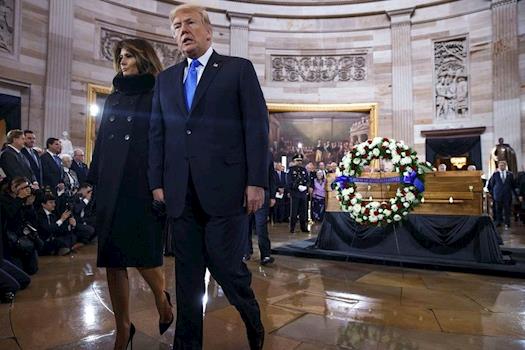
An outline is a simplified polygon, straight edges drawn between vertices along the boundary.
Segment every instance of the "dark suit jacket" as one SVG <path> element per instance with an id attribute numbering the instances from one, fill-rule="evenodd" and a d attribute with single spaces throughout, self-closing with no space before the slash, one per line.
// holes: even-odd
<path id="1" fill-rule="evenodd" d="M 54 214 L 50 214 L 49 222 L 46 214 L 43 209 L 40 209 L 37 214 L 37 228 L 39 236 L 44 241 L 65 235 L 69 233 L 68 227 L 69 225 L 67 220 L 62 223 L 59 227 L 56 222 L 58 219 Z"/>
<path id="2" fill-rule="evenodd" d="M 51 155 L 46 151 L 41 157 L 42 170 L 43 174 L 43 186 L 49 186 L 52 192 L 56 194 L 56 187 L 59 183 L 63 182 L 62 177 L 63 171 L 61 167 L 59 167 Z"/>
<path id="3" fill-rule="evenodd" d="M 223 56 L 213 52 L 198 84 L 190 111 L 186 108 L 183 83 L 184 70 L 187 64 L 186 60 L 160 73 L 157 78 L 152 105 L 152 117 L 150 125 L 149 148 L 149 180 L 151 189 L 163 188 L 167 207 L 167 212 L 170 217 L 179 217 L 183 211 L 190 174 L 202 207 L 207 214 L 214 216 L 227 216 L 242 213 L 246 185 L 268 188 L 268 114 L 265 101 L 254 68 L 250 61 L 242 58 Z"/>
<path id="4" fill-rule="evenodd" d="M 32 149 L 31 151 L 35 156 L 34 158 L 25 147 L 21 151 L 21 152 L 29 162 L 30 164 L 31 169 L 39 185 L 42 185 L 43 181 L 42 174 L 42 168 L 41 164 L 40 157 L 36 151 Z"/>
<path id="5" fill-rule="evenodd" d="M 492 196 L 495 201 L 509 202 L 512 201 L 512 197 L 513 193 L 517 196 L 515 188 L 515 184 L 514 177 L 512 173 L 508 171 L 506 173 L 506 178 L 504 184 L 502 181 L 501 176 L 499 171 L 494 172 L 489 181 L 488 189 Z"/>
<path id="6" fill-rule="evenodd" d="M 8 179 L 12 179 L 18 176 L 26 177 L 31 183 L 37 180 L 33 173 L 30 166 L 23 155 L 16 152 L 13 148 L 8 146 L 0 155 L 0 166 L 4 171 Z"/>
<path id="7" fill-rule="evenodd" d="M 72 162 L 71 168 L 76 174 L 78 178 L 80 185 L 84 184 L 86 182 L 89 169 L 85 163 L 81 163 L 80 167 L 74 159 Z"/>

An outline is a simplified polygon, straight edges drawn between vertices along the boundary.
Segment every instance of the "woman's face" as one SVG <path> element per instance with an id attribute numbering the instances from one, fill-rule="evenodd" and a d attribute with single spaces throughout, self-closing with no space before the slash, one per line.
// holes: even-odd
<path id="1" fill-rule="evenodd" d="M 319 172 L 316 174 L 318 180 L 322 180 L 323 178 L 323 173 Z"/>
<path id="2" fill-rule="evenodd" d="M 120 60 L 120 68 L 124 76 L 136 75 L 139 74 L 137 63 L 135 56 L 125 48 L 122 48 L 120 52 L 119 58 Z"/>

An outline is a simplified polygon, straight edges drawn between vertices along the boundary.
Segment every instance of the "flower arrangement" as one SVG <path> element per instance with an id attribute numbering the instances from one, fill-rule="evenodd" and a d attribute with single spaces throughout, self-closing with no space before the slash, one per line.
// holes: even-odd
<path id="1" fill-rule="evenodd" d="M 386 138 L 376 137 L 353 147 L 345 156 L 340 164 L 338 176 L 332 185 L 337 192 L 337 197 L 340 202 L 342 210 L 348 212 L 355 221 L 363 225 L 380 226 L 400 221 L 420 203 L 424 189 L 424 174 L 433 170 L 431 163 L 419 163 L 416 152 L 401 141 Z M 395 197 L 391 198 L 387 201 L 378 202 L 371 197 L 366 198 L 358 192 L 356 182 L 375 182 L 382 183 L 399 182 Z M 364 167 L 368 165 L 373 159 L 386 159 L 391 160 L 394 170 L 399 172 L 399 178 L 381 179 L 360 179 Z"/>

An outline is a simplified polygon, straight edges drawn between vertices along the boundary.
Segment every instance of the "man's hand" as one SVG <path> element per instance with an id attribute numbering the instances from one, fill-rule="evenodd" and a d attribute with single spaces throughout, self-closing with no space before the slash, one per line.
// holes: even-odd
<path id="1" fill-rule="evenodd" d="M 161 202 L 165 202 L 164 196 L 164 192 L 162 188 L 156 188 L 158 189 L 154 189 L 152 192 L 154 200 Z"/>
<path id="2" fill-rule="evenodd" d="M 270 199 L 270 207 L 274 207 L 276 203 L 276 199 Z"/>
<path id="3" fill-rule="evenodd" d="M 70 210 L 66 210 L 66 212 L 65 210 L 61 216 L 60 220 L 62 221 L 66 221 L 71 216 L 71 212 Z"/>
<path id="4" fill-rule="evenodd" d="M 247 213 L 250 214 L 255 212 L 263 206 L 264 202 L 264 188 L 255 186 L 247 186 L 245 192 L 245 204 Z"/>
<path id="5" fill-rule="evenodd" d="M 65 189 L 65 184 L 63 183 L 59 183 L 57 186 L 57 191 L 60 192 L 64 191 Z"/>
<path id="6" fill-rule="evenodd" d="M 71 226 L 75 227 L 77 223 L 76 224 L 76 220 L 72 217 L 70 217 L 68 221 Z"/>

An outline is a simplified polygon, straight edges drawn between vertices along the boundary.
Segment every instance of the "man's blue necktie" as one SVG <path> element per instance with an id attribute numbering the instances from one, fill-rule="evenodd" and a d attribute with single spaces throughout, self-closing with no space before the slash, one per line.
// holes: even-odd
<path id="1" fill-rule="evenodd" d="M 53 157 L 58 167 L 61 168 L 62 166 L 62 162 L 59 156 L 55 155 Z"/>
<path id="2" fill-rule="evenodd" d="M 196 59 L 191 62 L 188 72 L 186 80 L 184 84 L 186 97 L 186 103 L 188 111 L 191 109 L 192 103 L 197 85 L 197 68 L 202 64 Z"/>

